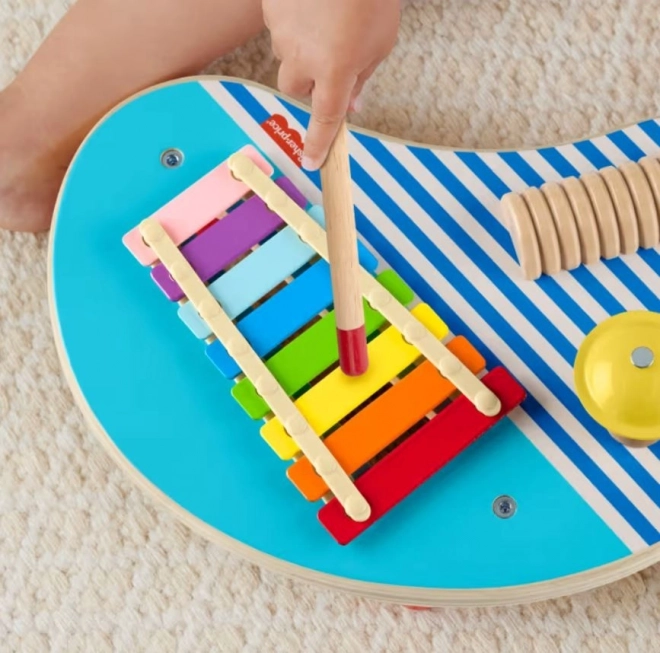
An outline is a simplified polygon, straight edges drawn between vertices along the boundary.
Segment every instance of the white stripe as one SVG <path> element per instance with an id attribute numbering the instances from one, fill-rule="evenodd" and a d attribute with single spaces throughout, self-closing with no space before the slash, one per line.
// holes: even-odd
<path id="1" fill-rule="evenodd" d="M 614 273 L 602 264 L 597 264 L 589 267 L 593 274 L 614 297 L 621 303 L 625 310 L 629 311 L 636 310 L 641 310 L 644 308 L 641 302 L 619 279 Z"/>
<path id="2" fill-rule="evenodd" d="M 437 270 L 425 260 L 398 230 L 394 225 L 390 225 L 388 220 L 360 189 L 356 189 L 356 203 L 361 209 L 378 227 L 383 236 L 400 245 L 399 249 L 404 256 L 411 254 L 417 268 L 435 287 L 437 291 L 451 303 L 462 306 L 462 315 L 473 315 L 473 321 L 477 321 L 477 331 L 493 340 L 499 341 L 501 348 L 510 351 L 508 347 L 481 319 L 472 309 L 439 274 Z M 234 102 L 232 109 L 232 116 L 237 122 L 251 137 L 255 137 L 255 142 L 267 143 L 270 139 L 253 120 L 245 110 Z M 599 505 L 594 503 L 593 498 L 587 495 L 585 499 L 589 504 L 605 521 L 629 547 L 634 548 L 638 546 L 621 525 L 608 514 L 604 514 Z M 576 477 L 574 465 L 569 467 L 562 465 L 561 470 L 574 487 L 585 489 L 581 473 Z M 273 156 L 273 162 L 285 172 L 288 176 L 297 179 L 298 175 L 293 175 L 291 169 L 296 167 L 285 157 L 286 161 L 278 161 L 278 155 Z M 526 371 L 526 365 L 520 361 L 514 360 L 514 366 L 519 370 L 518 377 L 533 376 L 530 369 Z M 643 507 L 646 503 L 644 496 L 639 496 L 639 492 L 633 484 L 630 493 L 633 501 L 637 501 Z M 210 93 L 226 110 L 229 103 L 214 90 Z M 561 421 L 570 423 L 577 421 L 569 415 L 561 414 Z M 296 129 L 293 117 L 288 115 L 289 124 Z M 288 114 L 283 107 L 278 104 L 278 112 Z M 554 446 L 546 435 L 539 436 Z M 624 478 L 622 485 L 626 486 L 631 484 Z M 268 146 L 263 148 L 265 153 L 269 150 Z M 542 393 L 536 393 L 540 400 Z M 601 458 L 603 452 L 596 452 Z M 263 97 L 259 98 L 263 106 Z M 510 352 L 514 359 L 518 358 Z M 223 95 L 228 95 L 221 89 Z M 376 216 L 376 223 L 372 220 Z M 510 367 L 515 375 L 516 372 Z"/>
<path id="3" fill-rule="evenodd" d="M 596 138 L 591 139 L 591 141 L 596 148 L 610 161 L 610 165 L 617 167 L 629 160 L 629 159 L 613 141 L 607 136 L 601 136 Z"/>
<path id="4" fill-rule="evenodd" d="M 581 176 L 588 172 L 592 172 L 596 170 L 595 166 L 576 148 L 574 144 L 567 144 L 555 148 L 576 170 L 578 176 Z"/>
<path id="5" fill-rule="evenodd" d="M 518 193 L 530 187 L 522 178 L 515 174 L 513 170 L 500 156 L 497 152 L 486 151 L 477 153 L 480 158 L 501 181 L 513 192 Z"/>
<path id="6" fill-rule="evenodd" d="M 651 136 L 647 136 L 650 142 L 650 146 L 649 153 L 655 156 L 660 156 L 660 153 L 657 152 L 660 147 L 660 143 L 656 143 L 656 142 Z M 660 126 L 660 122 L 657 118 L 646 122 L 651 123 L 656 127 Z M 643 129 L 639 127 L 640 131 L 646 135 Z"/>
<path id="7" fill-rule="evenodd" d="M 636 145 L 640 148 L 645 155 L 651 155 L 658 154 L 659 147 L 642 129 L 639 125 L 635 125 L 622 130 L 630 139 Z"/>
<path id="8" fill-rule="evenodd" d="M 519 154 L 536 173 L 545 181 L 552 181 L 557 182 L 562 180 L 563 178 L 555 168 L 536 150 L 520 152 Z"/>
<path id="9" fill-rule="evenodd" d="M 638 255 L 626 255 L 621 257 L 621 258 L 634 274 L 646 285 L 649 292 L 654 293 L 653 289 L 658 287 L 660 280 L 660 278 L 653 268 L 642 258 Z"/>

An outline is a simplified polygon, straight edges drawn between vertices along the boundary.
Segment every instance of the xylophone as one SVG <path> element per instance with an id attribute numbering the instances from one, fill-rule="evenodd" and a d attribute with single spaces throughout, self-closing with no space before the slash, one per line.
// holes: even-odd
<path id="1" fill-rule="evenodd" d="M 581 143 L 521 152 L 463 152 L 407 143 L 351 128 L 349 142 L 359 246 L 360 277 L 370 362 L 366 375 L 349 378 L 339 367 L 320 178 L 299 165 L 308 109 L 262 86 L 230 78 L 199 77 L 163 84 L 132 97 L 103 119 L 82 144 L 63 184 L 54 218 L 49 265 L 52 317 L 63 368 L 79 405 L 101 440 L 129 476 L 194 530 L 260 565 L 302 579 L 381 600 L 420 605 L 521 603 L 582 591 L 632 573 L 660 559 L 660 462 L 653 442 L 660 416 L 645 411 L 645 421 L 614 433 L 606 418 L 610 399 L 624 396 L 613 424 L 622 424 L 642 383 L 652 397 L 660 389 L 649 353 L 660 302 L 657 291 L 660 257 L 654 247 L 603 260 L 580 262 L 526 280 L 500 200 L 561 180 L 657 153 L 660 130 L 655 120 Z M 634 377 L 626 372 L 599 397 L 591 391 L 600 371 L 622 365 L 611 359 L 612 342 L 638 348 Z"/>
<path id="2" fill-rule="evenodd" d="M 368 318 L 369 354 L 374 363 L 357 379 L 349 378 L 337 364 L 339 357 L 328 275 L 328 251 L 321 206 L 312 206 L 306 214 L 307 201 L 284 176 L 273 182 L 265 172 L 274 170 L 252 147 L 231 157 L 126 235 L 123 242 L 141 263 L 155 264 L 151 275 L 169 300 L 184 300 L 178 312 L 194 333 L 208 339 L 207 355 L 227 378 L 240 379 L 231 393 L 253 419 L 267 419 L 260 434 L 281 459 L 295 460 L 286 473 L 303 495 L 314 502 L 330 494 L 318 518 L 338 542 L 345 545 L 411 493 L 417 486 L 521 403 L 525 391 L 502 367 L 491 371 L 482 381 L 477 375 L 485 366 L 482 357 L 464 341 L 452 339 L 446 346 L 447 327 L 425 303 L 408 310 L 402 301 L 411 302 L 413 292 L 389 269 L 374 277 L 379 262 L 365 251 L 360 280 Z M 394 443 L 393 450 L 375 462 Z M 222 216 L 209 226 L 212 216 Z"/>

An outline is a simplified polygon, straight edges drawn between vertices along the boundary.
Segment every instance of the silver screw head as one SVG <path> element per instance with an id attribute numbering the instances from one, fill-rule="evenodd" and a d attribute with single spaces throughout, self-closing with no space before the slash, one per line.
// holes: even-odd
<path id="1" fill-rule="evenodd" d="M 184 158 L 183 154 L 179 149 L 171 148 L 162 153 L 161 158 L 161 164 L 167 168 L 176 168 L 182 165 Z"/>
<path id="2" fill-rule="evenodd" d="M 634 349 L 631 355 L 631 360 L 634 366 L 640 369 L 645 369 L 651 366 L 654 361 L 654 354 L 652 350 L 645 346 L 641 346 Z"/>
<path id="3" fill-rule="evenodd" d="M 502 495 L 493 501 L 493 510 L 495 515 L 503 519 L 511 518 L 515 513 L 517 509 L 516 501 L 511 497 L 506 495 Z"/>

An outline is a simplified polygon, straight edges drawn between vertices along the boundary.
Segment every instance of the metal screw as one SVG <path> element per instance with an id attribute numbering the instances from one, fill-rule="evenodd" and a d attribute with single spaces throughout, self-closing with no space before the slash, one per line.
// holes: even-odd
<path id="1" fill-rule="evenodd" d="M 180 150 L 172 148 L 165 151 L 161 156 L 161 162 L 165 167 L 170 168 L 175 168 L 180 166 L 183 162 L 184 158 L 183 154 Z"/>
<path id="2" fill-rule="evenodd" d="M 511 517 L 515 514 L 517 506 L 515 500 L 509 496 L 503 495 L 494 500 L 493 507 L 494 514 L 503 519 L 507 519 Z"/>
<path id="3" fill-rule="evenodd" d="M 634 366 L 638 368 L 643 369 L 650 367 L 654 361 L 654 353 L 649 347 L 641 346 L 634 349 L 631 355 L 631 360 Z"/>

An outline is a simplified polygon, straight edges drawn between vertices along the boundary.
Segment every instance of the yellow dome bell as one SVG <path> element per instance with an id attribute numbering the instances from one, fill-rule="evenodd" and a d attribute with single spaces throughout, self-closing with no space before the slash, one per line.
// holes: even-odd
<path id="1" fill-rule="evenodd" d="M 634 446 L 644 446 L 660 440 L 660 313 L 645 311 L 630 311 L 607 319 L 589 333 L 579 349 L 574 366 L 574 378 L 578 397 L 589 414 L 615 437 Z"/>

